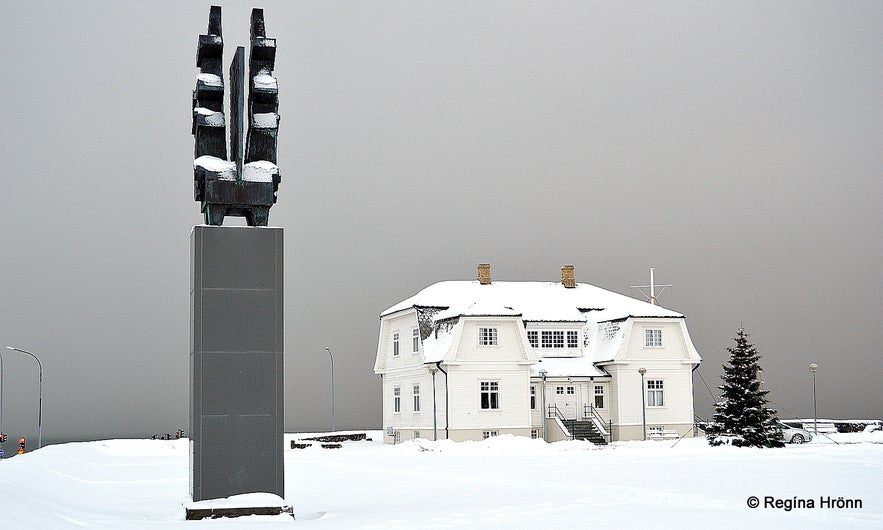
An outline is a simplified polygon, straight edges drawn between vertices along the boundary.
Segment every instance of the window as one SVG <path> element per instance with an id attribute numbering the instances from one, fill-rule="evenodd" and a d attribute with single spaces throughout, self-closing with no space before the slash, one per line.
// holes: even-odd
<path id="1" fill-rule="evenodd" d="M 479 346 L 497 346 L 497 328 L 493 328 L 479 327 Z"/>
<path id="2" fill-rule="evenodd" d="M 534 331 L 529 331 L 528 330 L 527 335 L 530 345 L 534 348 L 538 348 L 539 344 L 538 331 L 532 330 Z"/>
<path id="3" fill-rule="evenodd" d="M 567 348 L 578 348 L 579 344 L 578 337 L 578 332 L 571 330 L 567 332 Z"/>
<path id="4" fill-rule="evenodd" d="M 531 439 L 538 439 L 539 435 L 539 433 L 538 429 L 531 429 L 531 433 L 530 435 Z"/>
<path id="5" fill-rule="evenodd" d="M 419 353 L 419 341 L 420 337 L 418 328 L 413 328 L 412 333 L 412 353 Z"/>
<path id="6" fill-rule="evenodd" d="M 566 389 L 566 394 L 569 395 L 574 395 L 575 391 L 574 390 L 574 386 L 567 386 Z"/>
<path id="7" fill-rule="evenodd" d="M 543 348 L 565 348 L 565 330 L 547 330 L 545 331 L 540 331 L 540 346 Z M 568 347 L 578 348 L 578 331 L 568 331 L 567 333 Z M 532 346 L 535 342 L 531 342 Z"/>
<path id="8" fill-rule="evenodd" d="M 562 386 L 556 386 L 556 395 L 564 395 L 564 387 Z"/>
<path id="9" fill-rule="evenodd" d="M 413 384 L 413 412 L 420 412 L 420 388 L 419 384 Z"/>
<path id="10" fill-rule="evenodd" d="M 653 437 L 660 437 L 664 435 L 664 426 L 648 426 L 647 428 L 648 432 L 648 436 Z"/>
<path id="11" fill-rule="evenodd" d="M 395 386 L 393 390 L 394 413 L 401 413 L 401 389 L 399 386 Z"/>
<path id="12" fill-rule="evenodd" d="M 645 347 L 662 347 L 662 329 L 645 329 Z"/>
<path id="13" fill-rule="evenodd" d="M 647 380 L 647 407 L 660 407 L 664 406 L 664 399 L 663 380 Z"/>
<path id="14" fill-rule="evenodd" d="M 536 386 L 531 386 L 530 389 L 530 406 L 531 410 L 535 410 L 536 408 Z"/>
<path id="15" fill-rule="evenodd" d="M 564 348 L 564 331 L 553 331 L 553 348 Z"/>
<path id="16" fill-rule="evenodd" d="M 494 430 L 490 430 L 486 431 L 483 431 L 483 439 L 489 439 L 487 438 L 498 436 L 498 431 Z"/>
<path id="17" fill-rule="evenodd" d="M 594 404 L 595 408 L 604 409 L 604 387 L 596 385 L 594 388 Z"/>
<path id="18" fill-rule="evenodd" d="M 420 438 L 420 432 L 419 430 L 415 430 L 414 433 L 414 439 L 416 439 Z"/>
<path id="19" fill-rule="evenodd" d="M 480 383 L 480 403 L 481 409 L 487 410 L 494 409 L 499 409 L 499 383 L 492 381 L 484 381 Z"/>
<path id="20" fill-rule="evenodd" d="M 393 332 L 393 356 L 399 356 L 399 332 L 397 332 L 399 331 Z"/>

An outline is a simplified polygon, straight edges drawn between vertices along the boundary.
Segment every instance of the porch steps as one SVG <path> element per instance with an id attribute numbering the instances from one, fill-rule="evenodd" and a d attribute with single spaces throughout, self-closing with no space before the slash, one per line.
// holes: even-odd
<path id="1" fill-rule="evenodd" d="M 580 421 L 572 420 L 566 420 L 564 423 L 572 435 L 574 439 L 587 440 L 597 445 L 607 445 L 607 442 L 602 434 L 598 430 L 591 420 Z"/>

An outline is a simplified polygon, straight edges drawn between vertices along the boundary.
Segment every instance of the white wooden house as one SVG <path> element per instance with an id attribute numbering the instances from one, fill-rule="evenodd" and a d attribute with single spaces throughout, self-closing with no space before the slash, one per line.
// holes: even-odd
<path id="1" fill-rule="evenodd" d="M 382 378 L 383 423 L 387 443 L 411 438 L 473 440 L 509 433 L 554 441 L 575 437 L 605 441 L 693 435 L 692 371 L 702 360 L 691 342 L 683 314 L 574 280 L 573 266 L 562 267 L 562 282 L 492 282 L 489 265 L 479 265 L 478 281 L 443 281 L 430 286 L 382 312 L 374 372 Z"/>

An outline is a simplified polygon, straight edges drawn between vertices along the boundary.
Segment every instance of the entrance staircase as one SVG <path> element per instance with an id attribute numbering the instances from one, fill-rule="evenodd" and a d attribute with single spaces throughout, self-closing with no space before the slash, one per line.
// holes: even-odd
<path id="1" fill-rule="evenodd" d="M 574 439 L 583 440 L 587 440 L 597 445 L 607 445 L 607 442 L 604 437 L 591 420 L 585 420 L 581 421 L 573 420 L 564 420 L 564 424 L 567 428 Z"/>

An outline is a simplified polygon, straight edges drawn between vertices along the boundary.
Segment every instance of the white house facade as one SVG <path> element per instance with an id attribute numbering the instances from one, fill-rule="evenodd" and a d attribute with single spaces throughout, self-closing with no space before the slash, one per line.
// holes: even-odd
<path id="1" fill-rule="evenodd" d="M 692 372 L 702 360 L 689 338 L 683 314 L 574 280 L 572 265 L 562 268 L 562 282 L 492 282 L 489 265 L 482 264 L 477 281 L 443 281 L 430 286 L 384 311 L 380 317 L 380 330 L 374 370 L 382 379 L 383 425 L 388 443 L 412 438 L 475 440 L 508 433 L 553 441 L 572 438 L 591 439 L 597 443 L 645 438 L 693 436 Z"/>

